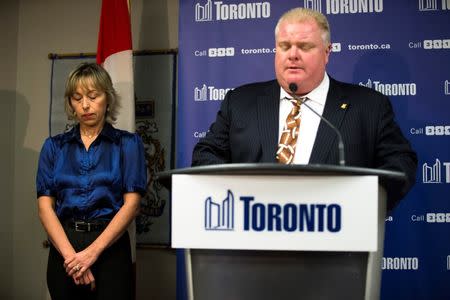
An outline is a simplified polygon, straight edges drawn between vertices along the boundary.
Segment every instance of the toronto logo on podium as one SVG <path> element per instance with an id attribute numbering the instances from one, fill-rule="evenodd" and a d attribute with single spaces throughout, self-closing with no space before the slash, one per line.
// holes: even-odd
<path id="1" fill-rule="evenodd" d="M 231 190 L 227 190 L 223 200 L 215 194 L 216 200 L 211 195 L 204 200 L 204 228 L 208 231 L 235 231 L 235 209 L 238 209 L 237 216 L 242 218 L 242 227 L 236 230 L 260 232 L 268 231 L 303 232 L 329 232 L 333 233 L 340 232 L 342 227 L 342 209 L 340 205 L 336 203 L 325 204 L 323 203 L 294 203 L 290 201 L 286 203 L 280 203 L 277 201 L 260 202 L 255 200 L 255 196 L 235 196 Z M 242 206 L 235 208 L 235 198 Z"/>
<path id="2" fill-rule="evenodd" d="M 215 201 L 209 196 L 205 201 L 204 207 L 205 213 L 205 230 L 234 230 L 234 197 L 233 193 L 229 190 L 227 190 L 227 194 L 225 198 L 221 201 Z"/>

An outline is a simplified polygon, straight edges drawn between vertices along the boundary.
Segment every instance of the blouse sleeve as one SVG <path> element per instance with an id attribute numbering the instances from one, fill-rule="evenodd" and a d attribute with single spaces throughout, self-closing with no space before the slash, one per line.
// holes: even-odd
<path id="1" fill-rule="evenodd" d="M 42 147 L 40 154 L 38 165 L 36 180 L 36 187 L 37 197 L 44 196 L 56 196 L 54 185 L 54 168 L 55 149 L 54 144 L 51 138 L 47 138 Z"/>
<path id="2" fill-rule="evenodd" d="M 141 138 L 136 134 L 131 134 L 133 135 L 126 136 L 123 141 L 123 145 L 122 158 L 123 162 L 122 166 L 123 182 L 123 193 L 132 192 L 136 192 L 144 196 L 146 192 L 147 172 L 146 163 L 144 153 L 144 147 Z"/>

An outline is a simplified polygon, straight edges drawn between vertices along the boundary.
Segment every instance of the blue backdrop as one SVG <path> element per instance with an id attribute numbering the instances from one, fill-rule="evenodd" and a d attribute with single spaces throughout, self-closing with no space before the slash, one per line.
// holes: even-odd
<path id="1" fill-rule="evenodd" d="M 393 104 L 397 119 L 405 135 L 411 142 L 419 157 L 419 168 L 415 187 L 386 220 L 385 250 L 383 260 L 382 299 L 450 299 L 450 202 L 448 198 L 450 187 L 450 0 L 283 0 L 262 2 L 242 1 L 180 0 L 179 41 L 179 91 L 177 123 L 177 168 L 190 166 L 192 150 L 195 144 L 205 133 L 213 120 L 227 90 L 249 82 L 270 80 L 274 78 L 274 27 L 281 14 L 291 8 L 298 6 L 319 10 L 329 18 L 333 48 L 327 70 L 330 76 L 340 80 L 368 86 L 389 96 Z"/>

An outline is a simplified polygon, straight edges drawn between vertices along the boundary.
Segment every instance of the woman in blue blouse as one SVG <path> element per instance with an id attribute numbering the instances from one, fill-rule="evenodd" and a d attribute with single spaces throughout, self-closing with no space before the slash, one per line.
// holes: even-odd
<path id="1" fill-rule="evenodd" d="M 37 174 L 37 191 L 39 216 L 51 242 L 47 272 L 47 283 L 52 299 L 133 299 L 133 279 L 130 244 L 127 228 L 138 212 L 141 197 L 146 191 L 146 170 L 143 145 L 139 135 L 116 129 L 111 125 L 116 119 L 118 107 L 118 98 L 108 74 L 100 65 L 84 63 L 77 68 L 68 76 L 65 93 L 65 108 L 69 119 L 74 120 L 76 124 L 71 131 L 47 139 L 42 147 Z"/>

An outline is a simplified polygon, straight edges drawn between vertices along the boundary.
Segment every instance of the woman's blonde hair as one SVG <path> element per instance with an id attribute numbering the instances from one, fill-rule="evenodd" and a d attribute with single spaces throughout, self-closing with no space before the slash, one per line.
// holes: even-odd
<path id="1" fill-rule="evenodd" d="M 66 82 L 65 91 L 65 109 L 68 119 L 73 121 L 77 121 L 75 117 L 74 110 L 71 105 L 70 100 L 71 98 L 79 87 L 87 88 L 90 83 L 98 90 L 103 92 L 106 94 L 107 104 L 105 119 L 109 124 L 114 124 L 117 119 L 118 111 L 120 107 L 118 94 L 117 93 L 113 86 L 111 78 L 106 70 L 102 66 L 95 63 L 82 63 L 70 73 Z"/>

